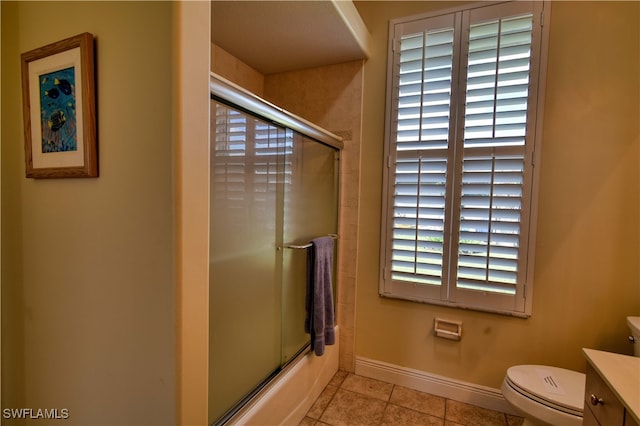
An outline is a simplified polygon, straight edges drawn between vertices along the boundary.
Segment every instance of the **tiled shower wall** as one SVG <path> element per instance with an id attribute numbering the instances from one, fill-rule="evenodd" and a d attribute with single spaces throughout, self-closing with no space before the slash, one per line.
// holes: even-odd
<path id="1" fill-rule="evenodd" d="M 217 46 L 212 45 L 212 68 L 215 73 L 249 90 L 259 96 L 289 111 L 342 137 L 344 142 L 344 148 L 341 153 L 341 184 L 340 191 L 338 276 L 337 295 L 337 321 L 340 327 L 340 368 L 351 372 L 355 372 L 355 333 L 356 287 L 360 173 L 360 158 L 364 61 L 356 61 L 304 70 L 288 72 L 264 76 Z"/>
<path id="2" fill-rule="evenodd" d="M 260 73 L 218 46 L 212 43 L 211 46 L 211 57 L 212 71 L 224 78 L 248 90 L 258 96 L 263 98 L 264 80 L 264 76 Z"/>

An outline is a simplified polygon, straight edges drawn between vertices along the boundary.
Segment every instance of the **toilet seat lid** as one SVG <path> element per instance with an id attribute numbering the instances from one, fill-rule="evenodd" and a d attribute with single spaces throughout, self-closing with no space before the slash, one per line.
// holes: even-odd
<path id="1" fill-rule="evenodd" d="M 586 378 L 585 374 L 560 368 L 540 365 L 521 365 L 510 367 L 507 371 L 506 379 L 524 395 L 530 396 L 544 404 L 572 414 L 582 415 L 584 407 L 584 395 Z"/>

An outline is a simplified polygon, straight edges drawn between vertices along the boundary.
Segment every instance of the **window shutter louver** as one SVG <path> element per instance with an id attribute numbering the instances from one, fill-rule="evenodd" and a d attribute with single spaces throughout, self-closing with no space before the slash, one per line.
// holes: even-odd
<path id="1" fill-rule="evenodd" d="M 452 27 L 402 36 L 400 41 L 396 141 L 396 165 L 395 170 L 391 267 L 392 279 L 396 280 L 441 286 L 443 278 L 443 261 L 445 230 L 446 186 L 448 160 L 446 151 L 449 145 L 454 32 Z"/>
<path id="2" fill-rule="evenodd" d="M 531 42 L 532 16 L 527 16 L 493 21 L 470 26 L 464 128 L 464 146 L 468 147 L 525 145 Z"/>
<path id="3" fill-rule="evenodd" d="M 451 98 L 453 55 L 453 28 L 431 32 L 421 33 L 402 37 L 400 44 L 397 120 L 397 131 L 396 142 L 398 151 L 432 149 L 446 149 L 448 145 Z"/>
<path id="4" fill-rule="evenodd" d="M 216 103 L 216 125 L 217 129 L 215 138 L 214 157 L 213 161 L 221 165 L 215 169 L 216 173 L 213 177 L 218 183 L 216 187 L 221 188 L 222 194 L 215 194 L 229 200 L 233 200 L 238 209 L 243 209 L 246 171 L 244 159 L 246 148 L 246 131 L 247 121 L 245 116 L 222 105 Z"/>
<path id="5" fill-rule="evenodd" d="M 225 198 L 227 204 L 236 208 L 239 214 L 254 214 L 259 215 L 263 213 L 263 206 L 267 206 L 276 192 L 275 188 L 279 180 L 290 183 L 291 175 L 288 160 L 293 148 L 293 131 L 272 125 L 245 113 L 231 109 L 221 104 L 216 104 L 216 132 L 214 149 L 215 175 L 211 178 L 216 180 L 220 193 L 215 195 Z M 257 210 L 253 212 L 247 210 L 247 203 Z M 281 158 L 284 154 L 287 158 L 283 165 Z M 251 193 L 251 201 L 244 198 Z"/>
<path id="6" fill-rule="evenodd" d="M 445 210 L 446 167 L 447 163 L 446 159 L 399 158 L 396 167 L 395 201 L 394 206 L 393 231 L 392 276 L 396 280 L 417 282 L 423 284 L 441 285 L 442 281 Z"/>
<path id="7" fill-rule="evenodd" d="M 517 276 L 523 176 L 523 158 L 517 156 L 508 156 L 466 157 L 463 162 L 460 226 L 458 257 L 458 287 L 462 288 L 501 293 L 514 294 Z"/>
<path id="8" fill-rule="evenodd" d="M 526 134 L 531 43 L 532 15 L 514 17 L 470 25 L 464 121 L 464 150 L 462 166 L 457 282 L 457 288 L 494 293 L 515 295 L 520 257 L 520 229 L 524 177 L 525 140 Z"/>

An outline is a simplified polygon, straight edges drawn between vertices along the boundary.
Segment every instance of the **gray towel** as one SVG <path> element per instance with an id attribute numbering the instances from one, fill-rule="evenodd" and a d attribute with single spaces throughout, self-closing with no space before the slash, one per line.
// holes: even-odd
<path id="1" fill-rule="evenodd" d="M 333 257 L 333 249 L 334 243 L 332 237 L 321 237 L 311 241 L 312 245 L 308 250 L 307 257 L 307 281 L 305 331 L 310 334 L 311 348 L 319 356 L 323 355 L 325 346 L 335 344 L 333 289 L 332 291 Z"/>

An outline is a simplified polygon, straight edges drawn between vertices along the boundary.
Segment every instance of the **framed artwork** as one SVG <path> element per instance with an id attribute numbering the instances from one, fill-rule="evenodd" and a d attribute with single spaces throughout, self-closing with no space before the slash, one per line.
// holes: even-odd
<path id="1" fill-rule="evenodd" d="M 26 172 L 27 178 L 71 178 L 98 177 L 96 126 L 94 57 L 94 39 L 92 34 L 84 33 L 22 54 L 22 79 Z"/>

